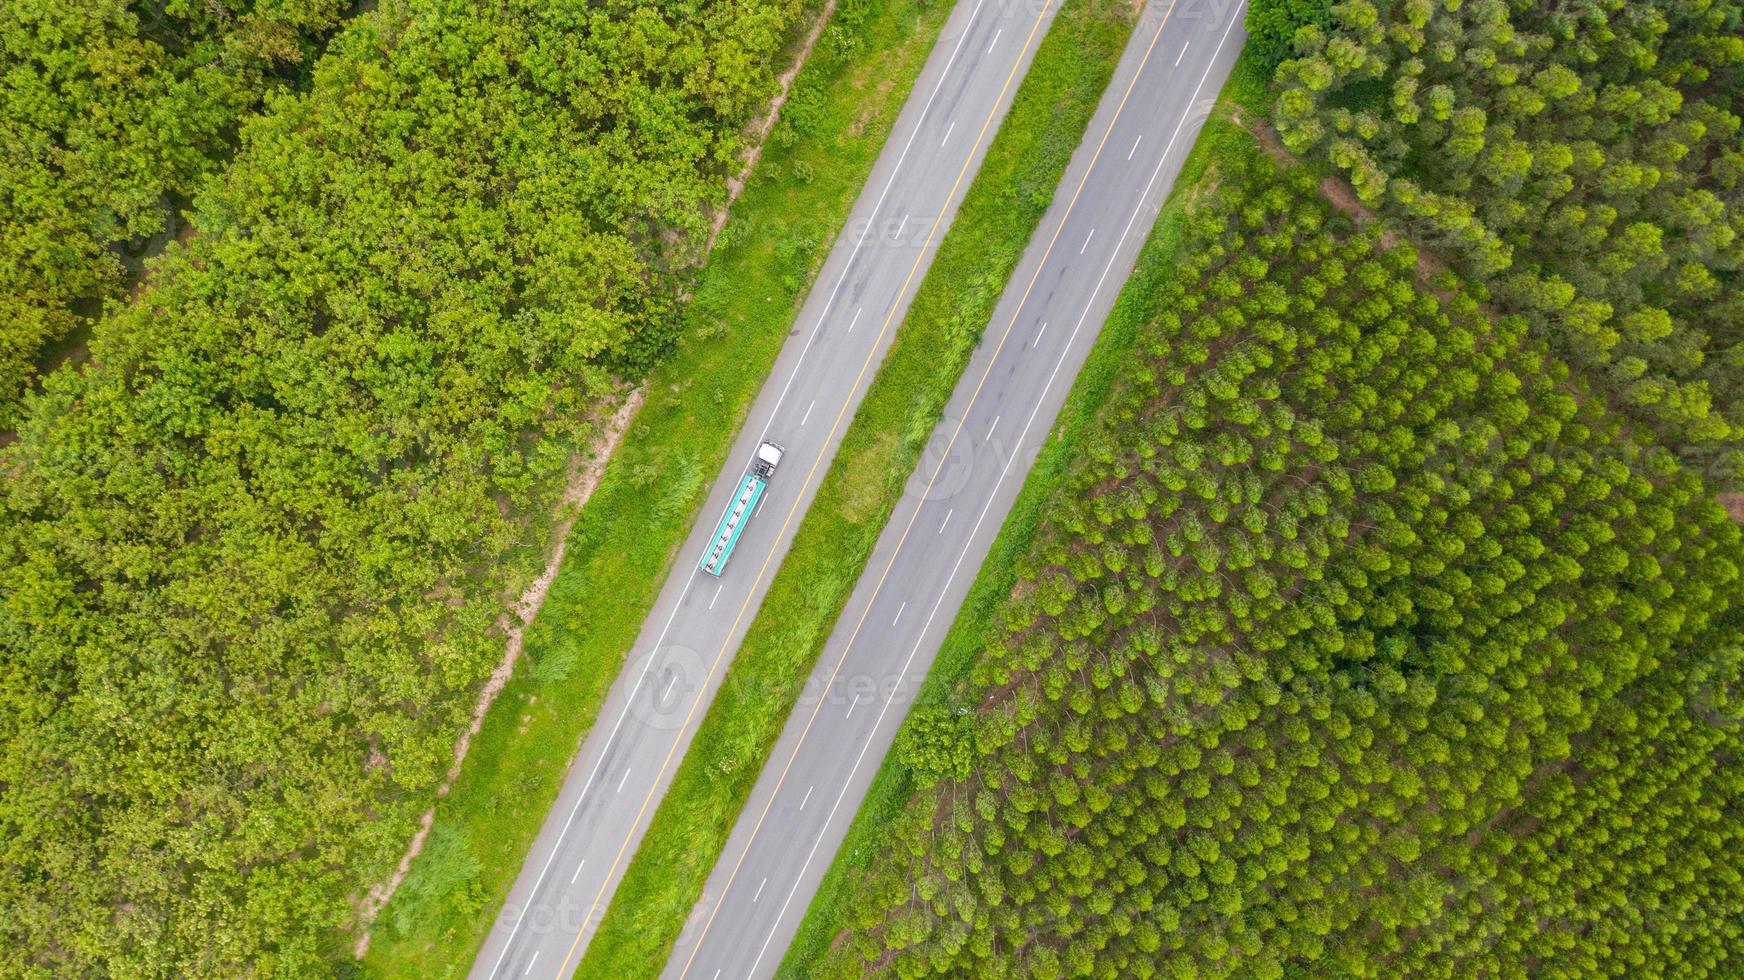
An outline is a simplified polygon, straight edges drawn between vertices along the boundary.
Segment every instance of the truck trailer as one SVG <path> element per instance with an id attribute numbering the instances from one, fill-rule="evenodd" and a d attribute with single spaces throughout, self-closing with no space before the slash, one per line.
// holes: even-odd
<path id="1" fill-rule="evenodd" d="M 700 569 L 716 577 L 720 576 L 738 541 L 744 527 L 753 514 L 784 452 L 778 444 L 765 440 L 758 447 L 750 468 L 741 481 L 733 497 L 728 503 L 699 565 Z"/>

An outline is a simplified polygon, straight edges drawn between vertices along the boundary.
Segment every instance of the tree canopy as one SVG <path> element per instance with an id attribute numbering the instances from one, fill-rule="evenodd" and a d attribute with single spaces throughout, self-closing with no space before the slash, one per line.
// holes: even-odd
<path id="1" fill-rule="evenodd" d="M 242 130 L 235 162 L 196 195 L 195 235 L 154 262 L 148 289 L 95 324 L 88 365 L 52 375 L 14 445 L 0 452 L 0 730 L 0 898 L 4 944 L 23 973 L 220 976 L 318 974 L 365 887 L 390 871 L 446 766 L 480 684 L 502 654 L 498 617 L 538 564 L 567 467 L 619 375 L 634 375 L 671 343 L 671 311 L 751 112 L 772 93 L 772 67 L 800 12 L 797 2 L 583 3 L 390 0 L 335 34 L 306 94 L 279 94 Z"/>
<path id="2" fill-rule="evenodd" d="M 844 907 L 848 934 L 829 952 L 822 975 L 1002 977 L 1573 976 L 1736 976 L 1744 935 L 1741 719 L 1732 700 L 1744 627 L 1736 603 L 1744 542 L 1700 478 L 1608 406 L 1515 316 L 1491 316 L 1456 277 L 1420 282 L 1415 252 L 1331 212 L 1302 167 L 1283 175 L 1258 154 L 1192 209 L 1176 273 L 1165 281 L 1084 452 L 1074 460 L 954 702 L 973 707 L 966 764 L 938 711 L 919 711 L 898 742 L 921 780 Z"/>
<path id="3" fill-rule="evenodd" d="M 48 346 L 68 335 L 88 310 L 118 295 L 133 257 L 155 238 L 178 229 L 174 214 L 226 157 L 241 116 L 306 65 L 313 46 L 337 22 L 340 0 L 235 0 L 139 5 L 119 0 L 9 0 L 0 13 L 0 430 L 16 426 L 20 400 Z"/>
<path id="4" fill-rule="evenodd" d="M 1280 66 L 1276 117 L 1285 142 L 1347 174 L 1359 197 L 1401 223 L 1418 243 L 1450 258 L 1491 292 L 1496 306 L 1519 315 L 1611 403 L 1650 428 L 1659 441 L 1722 488 L 1744 483 L 1744 83 L 1744 6 L 1732 0 L 1591 0 L 1554 4 L 1501 0 L 1350 0 L 1335 7 L 1330 29 L 1304 28 L 1296 37 L 1299 57 Z"/>

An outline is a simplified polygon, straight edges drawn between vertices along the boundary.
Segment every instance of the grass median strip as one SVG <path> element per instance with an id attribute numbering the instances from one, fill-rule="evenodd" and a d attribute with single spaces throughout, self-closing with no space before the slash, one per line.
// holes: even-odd
<path id="1" fill-rule="evenodd" d="M 937 0 L 842 0 L 794 86 L 751 178 L 694 286 L 678 348 L 647 380 L 647 399 L 568 536 L 565 561 L 543 607 L 526 634 L 527 665 L 518 670 L 491 710 L 452 791 L 439 805 L 429 841 L 377 923 L 361 972 L 369 977 L 463 977 L 501 906 L 561 786 L 568 761 L 590 728 L 705 496 L 709 476 L 720 468 L 882 146 L 952 6 Z"/>
<path id="2" fill-rule="evenodd" d="M 771 747 L 893 508 L 1032 233 L 1040 220 L 1135 24 L 1137 9 L 1127 2 L 1067 0 L 1041 45 L 979 172 L 835 458 L 687 756 L 681 765 L 580 966 L 585 978 L 657 975 L 690 912 Z"/>
<path id="3" fill-rule="evenodd" d="M 1034 533 L 1071 459 L 1084 450 L 1093 419 L 1107 400 L 1119 365 L 1132 351 L 1140 327 L 1161 312 L 1154 307 L 1158 283 L 1173 273 L 1181 245 L 1185 204 L 1203 183 L 1214 180 L 1219 165 L 1255 151 L 1250 137 L 1228 118 L 1232 111 L 1252 112 L 1264 99 L 1264 75 L 1245 53 L 1226 85 L 1217 110 L 1202 130 L 1121 294 L 1070 393 L 1051 437 L 1045 444 L 948 634 L 910 713 L 931 713 L 927 709 L 956 709 L 953 693 L 992 624 L 991 618 L 1016 581 L 1016 560 L 1027 551 Z M 876 852 L 915 786 L 913 775 L 895 750 L 885 757 L 776 975 L 784 980 L 816 977 L 831 943 L 850 926 L 852 910 L 846 907 L 855 879 Z"/>

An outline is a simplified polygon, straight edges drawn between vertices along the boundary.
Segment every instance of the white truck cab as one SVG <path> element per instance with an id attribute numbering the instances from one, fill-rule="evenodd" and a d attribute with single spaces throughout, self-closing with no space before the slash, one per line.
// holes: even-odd
<path id="1" fill-rule="evenodd" d="M 773 442 L 765 440 L 758 447 L 752 469 L 760 476 L 766 479 L 772 475 L 784 453 L 784 448 Z"/>

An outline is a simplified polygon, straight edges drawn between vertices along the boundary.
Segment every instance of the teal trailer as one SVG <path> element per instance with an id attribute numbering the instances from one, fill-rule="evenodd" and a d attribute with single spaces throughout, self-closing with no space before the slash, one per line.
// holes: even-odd
<path id="1" fill-rule="evenodd" d="M 747 523 L 754 514 L 783 451 L 779 445 L 765 441 L 760 445 L 750 471 L 744 476 L 722 515 L 698 566 L 701 570 L 718 577 L 729 559 Z"/>

